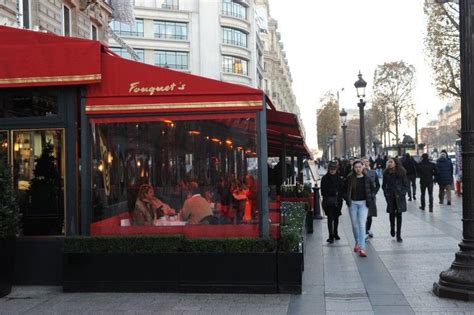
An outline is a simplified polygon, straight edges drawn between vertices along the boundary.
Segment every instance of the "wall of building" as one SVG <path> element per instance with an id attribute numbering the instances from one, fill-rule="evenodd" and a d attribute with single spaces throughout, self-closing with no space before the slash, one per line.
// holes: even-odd
<path id="1" fill-rule="evenodd" d="M 94 4 L 86 6 L 87 1 L 81 0 L 31 0 L 27 1 L 13 0 L 0 0 L 0 25 L 12 26 L 44 31 L 61 35 L 69 35 L 65 28 L 65 23 L 64 6 L 70 11 L 70 29 L 69 36 L 93 39 L 92 25 L 97 29 L 97 39 L 104 43 L 108 43 L 107 26 L 112 17 L 113 11 L 107 0 L 99 0 Z"/>

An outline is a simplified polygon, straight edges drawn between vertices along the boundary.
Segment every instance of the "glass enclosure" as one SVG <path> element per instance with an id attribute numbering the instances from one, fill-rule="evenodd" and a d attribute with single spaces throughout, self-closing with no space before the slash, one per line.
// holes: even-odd
<path id="1" fill-rule="evenodd" d="M 184 116 L 177 118 L 153 118 L 157 121 L 138 122 L 92 123 L 93 151 L 92 172 L 93 184 L 92 195 L 93 213 L 92 226 L 105 226 L 112 220 L 120 220 L 120 225 L 144 226 L 208 224 L 250 224 L 258 222 L 257 181 L 256 132 L 255 116 L 251 114 L 240 115 L 236 118 L 229 118 L 190 120 L 182 120 Z"/>

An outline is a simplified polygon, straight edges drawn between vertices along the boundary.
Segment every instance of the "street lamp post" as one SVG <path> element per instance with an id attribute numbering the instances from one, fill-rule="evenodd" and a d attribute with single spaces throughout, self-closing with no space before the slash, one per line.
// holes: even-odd
<path id="1" fill-rule="evenodd" d="M 347 113 L 343 107 L 341 111 L 339 114 L 340 115 L 341 127 L 343 131 L 343 151 L 342 156 L 345 157 L 347 156 L 347 142 L 346 138 L 347 120 Z"/>
<path id="2" fill-rule="evenodd" d="M 337 134 L 335 133 L 332 134 L 333 148 L 333 157 L 336 157 L 336 144 Z"/>
<path id="3" fill-rule="evenodd" d="M 359 107 L 360 123 L 360 153 L 361 157 L 365 156 L 366 152 L 365 143 L 365 131 L 364 110 L 365 104 L 366 104 L 364 99 L 365 97 L 365 89 L 367 85 L 367 83 L 362 79 L 362 75 L 359 71 L 358 77 L 359 79 L 353 84 L 356 88 L 357 92 L 357 96 L 359 100 L 358 107 Z"/>
<path id="4" fill-rule="evenodd" d="M 422 115 L 420 114 L 422 113 L 416 113 L 415 116 L 415 143 L 416 155 L 419 156 L 419 152 L 418 139 L 418 116 Z"/>
<path id="5" fill-rule="evenodd" d="M 474 158 L 474 115 L 471 110 L 474 106 L 474 89 L 471 88 L 474 80 L 474 52 L 473 48 L 474 22 L 473 18 L 474 14 L 474 0 L 461 0 L 459 7 L 460 30 L 461 78 L 461 123 L 462 159 L 463 165 L 467 166 L 463 171 L 463 192 L 462 196 L 463 200 L 462 205 L 463 237 L 461 243 L 459 244 L 460 250 L 456 253 L 454 261 L 449 269 L 440 273 L 439 280 L 433 287 L 433 291 L 437 296 L 457 299 L 474 301 L 474 210 L 473 206 L 474 196 Z"/>

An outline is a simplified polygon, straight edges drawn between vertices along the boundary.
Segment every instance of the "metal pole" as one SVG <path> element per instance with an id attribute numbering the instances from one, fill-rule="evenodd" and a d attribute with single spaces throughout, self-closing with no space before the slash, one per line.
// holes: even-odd
<path id="1" fill-rule="evenodd" d="M 360 157 L 365 156 L 366 152 L 365 143 L 365 128 L 364 109 L 365 103 L 361 98 L 359 103 L 358 103 L 360 119 Z"/>
<path id="2" fill-rule="evenodd" d="M 463 200 L 462 204 L 463 212 L 463 238 L 459 245 L 460 249 L 455 255 L 455 259 L 450 268 L 440 273 L 439 280 L 433 287 L 434 293 L 440 297 L 444 297 L 469 301 L 474 301 L 474 207 L 473 209 L 474 190 L 474 115 L 471 111 L 474 106 L 474 89 L 471 88 L 474 80 L 474 53 L 473 49 L 474 21 L 474 0 L 461 0 L 459 9 L 460 15 L 461 91 L 461 132 L 462 152 L 463 170 Z"/>
<path id="3" fill-rule="evenodd" d="M 419 152 L 418 139 L 418 116 L 421 114 L 416 114 L 415 117 L 415 143 L 416 151 L 416 155 L 419 156 Z"/>
<path id="4" fill-rule="evenodd" d="M 270 234 L 268 198 L 268 167 L 267 163 L 268 157 L 267 129 L 266 118 L 266 97 L 264 93 L 262 96 L 262 109 L 257 112 L 256 122 L 257 126 L 257 138 L 258 172 L 258 179 L 257 183 L 258 187 L 259 223 L 258 221 L 259 229 L 259 234 L 260 238 L 269 238 Z"/>
<path id="5" fill-rule="evenodd" d="M 342 127 L 343 131 L 343 156 L 346 157 L 347 157 L 347 142 L 346 133 L 347 125 L 343 125 Z"/>

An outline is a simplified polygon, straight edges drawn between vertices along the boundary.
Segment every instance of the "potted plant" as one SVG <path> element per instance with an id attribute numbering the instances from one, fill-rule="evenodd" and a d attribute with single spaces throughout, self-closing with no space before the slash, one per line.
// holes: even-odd
<path id="1" fill-rule="evenodd" d="M 8 295 L 11 291 L 14 268 L 15 244 L 16 235 L 20 232 L 21 218 L 21 214 L 17 203 L 16 196 L 13 186 L 13 181 L 10 166 L 6 163 L 0 161 L 0 297 Z"/>

